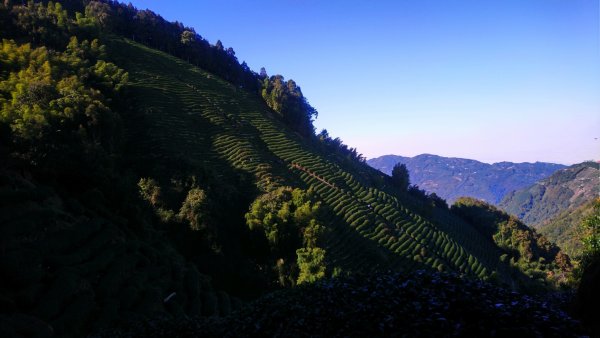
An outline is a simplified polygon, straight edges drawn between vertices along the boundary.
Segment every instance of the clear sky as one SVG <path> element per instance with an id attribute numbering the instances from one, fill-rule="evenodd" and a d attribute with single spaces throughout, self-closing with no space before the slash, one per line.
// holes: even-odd
<path id="1" fill-rule="evenodd" d="M 177 20 L 193 28 L 213 45 L 219 38 L 226 47 L 233 47 L 240 62 L 245 61 L 256 72 L 264 65 L 269 75 L 281 74 L 296 81 L 309 101 L 320 112 L 315 124 L 318 130 L 324 128 L 369 158 L 387 154 L 410 156 L 425 153 L 475 159 L 486 162 L 508 161 L 523 162 L 545 161 L 570 164 L 600 157 L 600 12 L 598 0 L 489 0 L 455 1 L 451 0 L 329 1 L 316 0 L 188 1 L 134 0 L 133 5 L 140 9 L 149 8 L 171 21 Z"/>

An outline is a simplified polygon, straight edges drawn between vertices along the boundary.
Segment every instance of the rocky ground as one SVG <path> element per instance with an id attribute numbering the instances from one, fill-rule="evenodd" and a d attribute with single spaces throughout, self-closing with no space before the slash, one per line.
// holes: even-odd
<path id="1" fill-rule="evenodd" d="M 373 336 L 398 337 L 522 337 L 579 337 L 587 335 L 579 323 L 562 311 L 558 302 L 547 297 L 539 298 L 505 290 L 484 282 L 465 279 L 455 275 L 416 272 L 410 275 L 391 273 L 333 279 L 315 284 L 277 292 L 267 295 L 225 318 L 202 318 L 179 320 L 164 318 L 124 324 L 119 328 L 99 334 L 98 337 L 132 337 L 136 336 L 155 337 L 195 337 L 199 336 L 218 337 L 260 336 L 363 337 Z"/>

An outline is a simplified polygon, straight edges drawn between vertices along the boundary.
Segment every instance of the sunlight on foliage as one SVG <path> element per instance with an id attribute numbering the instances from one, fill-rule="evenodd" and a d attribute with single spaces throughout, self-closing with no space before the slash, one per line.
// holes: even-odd
<path id="1" fill-rule="evenodd" d="M 302 248 L 297 250 L 297 260 L 300 271 L 297 282 L 298 284 L 307 283 L 305 282 L 312 283 L 325 277 L 326 266 L 325 265 L 325 250 L 316 247 L 314 248 Z"/>
<path id="2" fill-rule="evenodd" d="M 190 189 L 182 206 L 178 214 L 178 218 L 188 221 L 192 230 L 198 230 L 206 228 L 206 225 L 204 221 L 204 214 L 206 211 L 207 198 L 205 193 L 202 189 L 196 188 Z"/>
<path id="3" fill-rule="evenodd" d="M 582 225 L 583 230 L 583 239 L 585 254 L 590 255 L 596 255 L 600 254 L 600 199 L 597 199 L 595 202 L 593 213 L 583 220 Z"/>
<path id="4" fill-rule="evenodd" d="M 314 202 L 315 195 L 312 190 L 306 191 L 289 187 L 281 187 L 257 198 L 246 215 L 247 224 L 251 230 L 262 232 L 268 241 L 272 255 L 276 260 L 276 269 L 279 274 L 280 284 L 285 285 L 287 280 L 295 281 L 296 265 L 300 270 L 300 275 L 297 279 L 298 283 L 315 280 L 324 276 L 325 272 L 325 250 L 318 247 L 325 230 L 323 226 L 319 224 L 321 202 Z"/>

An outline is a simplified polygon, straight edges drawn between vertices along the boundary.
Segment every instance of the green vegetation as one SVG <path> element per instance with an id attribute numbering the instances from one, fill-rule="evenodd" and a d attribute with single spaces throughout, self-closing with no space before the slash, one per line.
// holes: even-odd
<path id="1" fill-rule="evenodd" d="M 596 265 L 600 260 L 600 199 L 595 199 L 589 206 L 588 212 L 575 227 L 577 230 L 577 235 L 576 239 L 580 242 L 581 249 L 579 254 L 575 256 L 576 262 L 575 276 L 574 280 L 577 282 L 581 280 L 582 276 L 592 265 Z"/>
<path id="2" fill-rule="evenodd" d="M 566 253 L 571 257 L 576 258 L 582 255 L 584 247 L 582 240 L 582 230 L 580 225 L 585 218 L 592 214 L 595 202 L 592 201 L 575 209 L 570 208 L 564 211 L 557 216 L 545 221 L 540 224 L 538 231 L 545 236 L 552 242 L 556 244 Z"/>
<path id="3" fill-rule="evenodd" d="M 338 136 L 334 139 L 331 138 L 327 130 L 323 129 L 317 136 L 317 140 L 319 141 L 320 148 L 324 151 L 330 153 L 334 153 L 338 155 L 339 159 L 351 164 L 355 162 L 365 162 L 365 158 L 362 154 L 358 153 L 357 149 L 348 146 L 344 144 L 342 140 Z"/>
<path id="4" fill-rule="evenodd" d="M 509 213 L 517 216 L 527 224 L 537 228 L 568 211 L 573 211 L 580 207 L 593 201 L 598 193 L 598 178 L 600 174 L 600 164 L 593 162 L 583 162 L 558 171 L 549 177 L 529 187 L 507 194 L 504 199 L 500 202 L 499 207 Z"/>
<path id="5" fill-rule="evenodd" d="M 9 136 L 16 156 L 39 166 L 45 166 L 47 170 L 65 170 L 75 160 L 85 162 L 77 165 L 91 164 L 104 158 L 112 152 L 118 141 L 120 117 L 111 111 L 110 101 L 117 97 L 121 88 L 127 81 L 127 74 L 112 63 L 103 60 L 105 47 L 96 40 L 79 42 L 76 37 L 72 37 L 69 43 L 63 47 L 65 52 L 51 51 L 44 47 L 33 48 L 30 44 L 18 44 L 12 40 L 3 40 L 0 55 L 0 61 L 3 71 L 0 78 L 0 123 L 8 126 Z"/>
<path id="6" fill-rule="evenodd" d="M 577 258 L 583 254 L 583 245 L 580 224 L 584 218 L 593 213 L 594 200 L 598 192 L 598 180 L 600 173 L 599 163 L 589 162 L 583 162 L 558 171 L 549 177 L 527 188 L 510 193 L 505 198 L 498 206 L 508 212 L 517 216 L 525 223 L 535 228 L 573 258 Z"/>
<path id="7" fill-rule="evenodd" d="M 391 173 L 392 181 L 393 179 L 395 185 L 401 190 L 405 190 L 404 191 L 408 190 L 409 184 L 410 186 L 409 174 L 408 170 L 404 164 L 398 163 L 394 165 L 394 166 Z"/>
<path id="8" fill-rule="evenodd" d="M 326 268 L 325 261 L 325 250 L 317 247 L 309 247 L 307 248 L 302 248 L 297 250 L 297 258 L 299 270 L 298 284 L 307 283 L 305 282 L 312 283 L 325 277 Z"/>
<path id="9" fill-rule="evenodd" d="M 472 198 L 460 198 L 451 208 L 452 212 L 478 226 L 478 230 L 487 238 L 492 240 L 504 251 L 501 260 L 509 263 L 511 268 L 515 268 L 532 279 L 545 280 L 556 285 L 566 283 L 573 269 L 569 257 L 561 251 L 558 247 L 514 217 L 509 215 L 486 203 Z M 522 284 L 531 284 L 528 279 L 516 279 Z"/>
<path id="10" fill-rule="evenodd" d="M 324 258 L 326 251 L 319 247 L 325 228 L 320 224 L 322 216 L 319 202 L 315 202 L 314 192 L 310 189 L 306 192 L 299 189 L 293 189 L 289 187 L 282 187 L 260 196 L 254 201 L 245 217 L 250 230 L 263 232 L 269 245 L 273 260 L 276 264 L 279 275 L 279 281 L 282 286 L 293 285 L 307 281 L 314 281 L 325 276 L 325 263 Z M 299 276 L 295 275 L 299 268 Z M 295 260 L 297 254 L 297 263 Z"/>
<path id="11" fill-rule="evenodd" d="M 269 107 L 280 114 L 284 122 L 293 127 L 304 136 L 312 136 L 314 133 L 313 122 L 312 118 L 318 115 L 317 111 L 313 107 L 309 105 L 306 99 L 302 94 L 301 90 L 293 80 L 285 81 L 282 75 L 273 76 L 269 78 L 265 76 L 262 82 L 262 96 Z"/>
<path id="12" fill-rule="evenodd" d="M 600 199 L 595 199 L 592 213 L 585 218 L 580 225 L 584 247 L 580 263 L 576 272 L 578 278 L 579 284 L 575 308 L 582 320 L 591 330 L 596 335 L 600 334 L 600 323 L 597 308 L 598 301 L 600 301 L 600 293 L 597 286 L 600 282 Z"/>
<path id="13" fill-rule="evenodd" d="M 474 230 L 465 232 L 462 224 L 448 224 L 445 217 L 461 222 L 446 212 L 432 220 L 413 212 L 422 203 L 417 199 L 400 193 L 386 177 L 360 162 L 348 162 L 348 158 L 317 143 L 312 144 L 287 130 L 272 113 L 251 96 L 200 70 L 176 59 L 127 41 L 113 40 L 114 49 L 123 55 L 136 54 L 139 61 L 134 63 L 124 56 L 119 58 L 131 77 L 130 92 L 141 98 L 132 114 L 130 148 L 133 152 L 127 157 L 134 163 L 156 162 L 156 168 L 167 168 L 186 154 L 185 161 L 199 170 L 207 172 L 204 183 L 210 185 L 217 181 L 221 185 L 205 190 L 210 199 L 211 191 L 222 194 L 228 190 L 236 196 L 242 188 L 251 196 L 258 196 L 259 191 L 269 192 L 283 186 L 303 188 L 312 187 L 314 196 L 325 209 L 321 224 L 329 229 L 323 237 L 323 247 L 331 270 L 354 271 L 391 267 L 408 271 L 425 265 L 435 268 L 439 266 L 483 277 L 490 275 L 499 259 L 489 255 L 481 261 L 479 257 L 495 250 L 493 244 L 469 240 L 469 236 L 478 236 Z M 212 204 L 227 210 L 240 210 L 240 206 L 224 196 Z M 158 180 L 167 173 L 153 172 L 142 166 L 143 177 Z M 272 258 L 263 260 L 263 271 L 277 271 Z M 262 239 L 257 237 L 253 247 L 264 254 Z M 202 166 L 203 162 L 211 162 L 211 169 Z M 170 186 L 170 178 L 161 179 Z M 285 262 L 297 261 L 295 256 Z M 172 74 L 178 74 L 175 82 Z M 175 205 L 170 210 L 178 210 Z M 426 210 L 436 210 L 433 206 Z"/>
<path id="14" fill-rule="evenodd" d="M 3 310 L 0 316 L 0 331 L 3 337 L 42 336 L 81 336 L 121 320 L 131 320 L 140 317 L 225 314 L 239 306 L 240 301 L 214 289 L 210 277 L 199 272 L 195 264 L 185 260 L 140 212 L 140 200 L 120 181 L 113 181 L 113 192 L 94 189 L 79 194 L 71 192 L 58 192 L 54 187 L 42 185 L 23 178 L 18 174 L 1 170 L 0 175 L 0 229 L 2 249 L 0 256 L 0 294 Z M 165 300 L 171 293 L 176 293 L 170 300 Z"/>
<path id="15" fill-rule="evenodd" d="M 185 200 L 182 205 L 182 206 L 178 215 L 182 220 L 189 222 L 191 229 L 195 230 L 199 230 L 207 227 L 205 223 L 204 216 L 209 208 L 206 201 L 207 197 L 203 190 L 198 188 L 193 188 L 189 190 Z"/>
<path id="16" fill-rule="evenodd" d="M 356 151 L 324 132 L 315 136 L 311 120 L 316 114 L 293 81 L 253 73 L 219 42 L 212 47 L 189 27 L 167 22 L 155 14 L 113 2 L 69 0 L 62 4 L 30 2 L 25 6 L 6 1 L 0 6 L 3 40 L 0 55 L 0 132 L 0 238 L 0 303 L 8 309 L 0 314 L 0 336 L 37 335 L 81 336 L 117 322 L 158 317 L 222 316 L 273 290 L 307 285 L 336 276 L 350 276 L 388 270 L 409 274 L 421 269 L 463 274 L 466 278 L 510 282 L 516 277 L 506 271 L 501 249 L 475 226 L 454 215 L 439 197 L 405 185 L 368 167 Z M 546 256 L 544 266 L 554 264 L 554 257 Z"/>
<path id="17" fill-rule="evenodd" d="M 600 256 L 600 199 L 596 199 L 593 205 L 593 209 L 592 213 L 583 220 L 581 224 L 583 229 L 582 230 L 583 234 L 582 234 L 584 249 L 584 255 L 591 256 Z"/>

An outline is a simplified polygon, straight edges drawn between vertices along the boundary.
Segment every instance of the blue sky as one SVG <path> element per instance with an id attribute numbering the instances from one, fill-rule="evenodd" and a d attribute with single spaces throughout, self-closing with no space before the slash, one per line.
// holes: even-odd
<path id="1" fill-rule="evenodd" d="M 256 72 L 264 65 L 269 75 L 281 74 L 296 81 L 309 101 L 320 112 L 315 124 L 318 130 L 326 128 L 332 136 L 339 137 L 369 158 L 387 154 L 411 156 L 423 153 L 470 158 L 486 162 L 508 161 L 523 162 L 545 161 L 569 164 L 591 159 L 600 159 L 600 29 L 598 0 L 536 0 L 454 1 L 450 0 L 342 1 L 290 0 L 266 1 L 163 1 L 137 0 L 131 2 L 140 9 L 149 8 L 171 21 L 177 20 L 193 28 L 213 45 L 219 38 L 226 47 L 233 47 L 240 62 L 245 60 Z"/>

